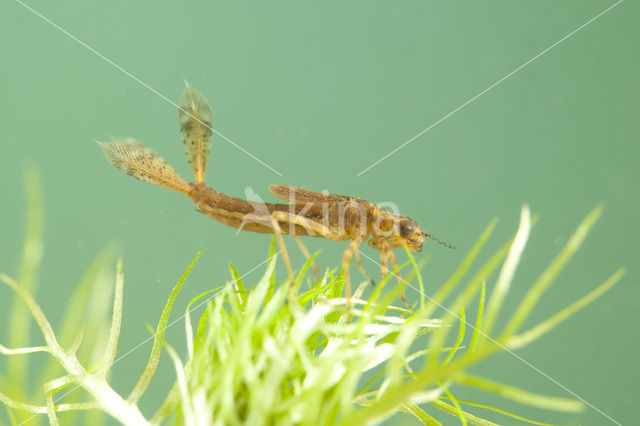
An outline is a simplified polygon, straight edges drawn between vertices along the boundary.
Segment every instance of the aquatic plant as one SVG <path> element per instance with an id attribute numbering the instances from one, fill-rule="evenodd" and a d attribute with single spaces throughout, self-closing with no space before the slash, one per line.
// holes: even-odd
<path id="1" fill-rule="evenodd" d="M 416 261 L 407 250 L 409 260 L 398 269 L 409 268 L 405 284 L 417 281 L 421 296 L 413 311 L 392 305 L 402 289 L 388 286 L 388 276 L 371 292 L 363 282 L 354 295 L 352 310 L 345 312 L 346 299 L 342 297 L 343 273 L 328 269 L 318 281 L 306 277 L 309 260 L 298 270 L 293 299 L 286 298 L 290 281 L 277 282 L 275 245 L 272 241 L 265 274 L 251 290 L 231 264 L 231 281 L 192 300 L 185 310 L 186 360 L 182 360 L 175 349 L 165 341 L 165 332 L 175 300 L 201 254 L 199 250 L 173 288 L 153 332 L 153 345 L 146 365 L 130 395 L 120 395 L 110 386 L 109 373 L 116 356 L 122 317 L 124 275 L 122 261 L 118 261 L 112 287 L 103 285 L 111 272 L 116 251 L 108 247 L 88 269 L 56 333 L 33 295 L 42 245 L 42 213 L 37 175 L 27 173 L 27 228 L 22 260 L 17 279 L 1 274 L 0 279 L 16 294 L 8 319 L 8 346 L 0 345 L 0 352 L 8 358 L 7 377 L 0 377 L 0 398 L 15 425 L 39 414 L 47 414 L 51 424 L 59 424 L 58 414 L 86 412 L 85 424 L 97 424 L 100 411 L 127 425 L 157 424 L 172 418 L 179 424 L 361 424 L 379 422 L 402 410 L 423 424 L 438 425 L 439 412 L 455 416 L 464 424 L 494 425 L 476 413 L 488 410 L 525 422 L 543 424 L 491 406 L 457 398 L 454 394 L 457 387 L 469 387 L 542 409 L 571 412 L 585 409 L 579 400 L 541 395 L 469 373 L 469 367 L 501 351 L 512 351 L 528 345 L 611 288 L 624 274 L 620 269 L 599 286 L 559 312 L 524 330 L 523 326 L 555 279 L 582 243 L 602 212 L 600 205 L 588 214 L 561 250 L 530 288 L 508 321 L 498 319 L 533 225 L 528 206 L 523 206 L 518 231 L 472 273 L 472 268 L 497 223 L 492 221 L 451 276 L 430 298 L 424 295 L 421 271 L 425 259 Z M 176 382 L 154 414 L 141 412 L 137 401 L 148 390 L 163 351 L 167 351 L 175 366 Z M 46 402 L 40 405 L 22 402 L 23 398 L 39 399 L 27 389 L 26 354 L 44 351 L 52 358 L 38 393 Z M 46 344 L 29 347 L 31 338 L 25 333 L 28 314 L 35 319 Z M 112 303 L 110 325 L 105 324 L 105 299 Z M 87 401 L 72 399 L 76 388 L 86 390 Z M 114 289 L 113 299 L 94 295 L 103 288 Z M 193 329 L 192 317 L 199 307 L 205 307 Z M 82 320 L 91 333 L 83 334 Z M 78 356 L 85 349 L 87 357 Z"/>

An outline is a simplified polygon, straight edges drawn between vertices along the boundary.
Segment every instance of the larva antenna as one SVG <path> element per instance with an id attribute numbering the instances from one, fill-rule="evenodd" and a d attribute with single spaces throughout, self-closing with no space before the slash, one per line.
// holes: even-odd
<path id="1" fill-rule="evenodd" d="M 424 231 L 424 236 L 438 243 L 439 244 L 451 249 L 457 249 L 456 247 L 445 242 L 425 232 Z"/>

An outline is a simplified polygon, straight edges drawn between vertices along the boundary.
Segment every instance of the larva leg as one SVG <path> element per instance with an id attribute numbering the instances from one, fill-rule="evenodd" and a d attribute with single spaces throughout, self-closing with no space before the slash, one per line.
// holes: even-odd
<path id="1" fill-rule="evenodd" d="M 363 276 L 373 285 L 375 285 L 375 281 L 368 275 L 363 266 L 359 252 L 359 250 L 355 250 L 355 258 L 356 264 Z"/>
<path id="2" fill-rule="evenodd" d="M 280 227 L 274 218 L 271 218 L 271 225 L 281 250 L 288 272 L 290 280 L 290 286 L 287 298 L 290 299 L 291 297 L 295 282 L 295 278 L 293 272 L 287 250 L 282 237 L 282 233 Z"/>
<path id="3" fill-rule="evenodd" d="M 379 249 L 380 257 L 380 264 L 381 276 L 381 280 L 385 278 L 388 273 L 388 261 L 386 253 L 386 252 L 382 247 Z"/>
<path id="4" fill-rule="evenodd" d="M 276 221 L 285 223 L 294 224 L 303 227 L 308 234 L 312 236 L 316 234 L 328 239 L 335 239 L 334 235 L 329 228 L 320 223 L 292 213 L 279 211 L 275 211 L 270 214 Z"/>
<path id="5" fill-rule="evenodd" d="M 351 289 L 349 269 L 349 265 L 354 253 L 362 243 L 365 237 L 359 236 L 352 240 L 349 244 L 345 250 L 343 254 L 343 266 L 345 287 L 345 291 L 347 300 L 346 309 L 347 313 L 350 309 L 351 305 Z"/>
<path id="6" fill-rule="evenodd" d="M 405 292 L 405 283 L 398 268 L 397 262 L 389 244 L 384 240 L 382 247 L 390 261 L 395 272 L 395 274 L 398 280 L 398 284 L 401 286 L 401 291 L 400 298 L 403 303 L 411 310 L 411 306 L 407 303 Z"/>
<path id="7" fill-rule="evenodd" d="M 309 252 L 303 242 L 298 236 L 294 236 L 295 240 L 299 247 L 302 253 L 303 253 L 307 260 L 311 258 L 311 256 Z M 318 281 L 319 272 L 318 268 L 313 260 L 311 263 L 311 265 L 314 275 L 314 281 Z"/>

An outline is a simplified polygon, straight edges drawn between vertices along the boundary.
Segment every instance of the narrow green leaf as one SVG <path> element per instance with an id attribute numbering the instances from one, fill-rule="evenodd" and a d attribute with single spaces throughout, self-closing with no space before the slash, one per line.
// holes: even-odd
<path id="1" fill-rule="evenodd" d="M 501 396 L 502 397 L 527 405 L 543 409 L 567 412 L 580 412 L 585 409 L 585 405 L 580 401 L 572 399 L 548 396 L 538 394 L 520 389 L 516 387 L 504 384 L 477 376 L 465 374 L 456 379 L 458 383 L 468 386 L 481 389 Z"/>
<path id="2" fill-rule="evenodd" d="M 528 205 L 523 205 L 521 212 L 520 223 L 514 239 L 501 269 L 495 286 L 488 303 L 483 333 L 490 336 L 494 324 L 503 302 L 509 289 L 528 239 L 531 228 L 531 217 Z"/>
<path id="3" fill-rule="evenodd" d="M 449 399 L 453 404 L 455 408 L 455 415 L 460 419 L 462 426 L 466 426 L 467 424 L 465 413 L 462 409 L 456 398 L 453 395 L 448 388 L 448 386 L 443 386 L 443 384 L 439 383 L 440 387 L 442 387 L 444 390 Z"/>
<path id="4" fill-rule="evenodd" d="M 431 368 L 413 375 L 414 380 L 389 387 L 382 396 L 369 407 L 357 411 L 345 416 L 340 422 L 340 424 L 348 425 L 353 424 L 362 424 L 372 419 L 378 418 L 385 415 L 407 400 L 420 393 L 427 386 L 434 384 L 438 381 L 446 381 L 452 379 L 469 366 L 476 363 L 485 358 L 489 355 L 499 350 L 498 346 L 481 345 L 474 353 L 468 353 L 463 357 L 453 360 L 445 367 L 439 366 L 435 369 Z"/>
<path id="5" fill-rule="evenodd" d="M 475 325 L 472 336 L 471 341 L 469 345 L 469 351 L 472 352 L 476 349 L 479 341 L 480 331 L 482 328 L 482 324 L 484 309 L 486 290 L 486 283 L 483 279 L 479 301 L 478 308 Z"/>
<path id="6" fill-rule="evenodd" d="M 317 251 L 307 259 L 298 273 L 296 278 L 296 282 L 302 283 L 303 279 L 315 258 L 320 254 L 320 251 Z"/>
<path id="7" fill-rule="evenodd" d="M 370 392 L 369 388 L 384 375 L 386 368 L 385 369 L 381 369 L 363 386 L 362 387 L 358 393 L 356 394 L 357 396 L 365 394 L 366 392 Z"/>
<path id="8" fill-rule="evenodd" d="M 66 346 L 70 344 L 74 335 L 86 314 L 90 310 L 102 312 L 102 306 L 89 305 L 90 296 L 92 292 L 96 291 L 98 286 L 104 285 L 103 279 L 110 275 L 109 270 L 116 258 L 117 250 L 116 246 L 112 244 L 107 246 L 94 258 L 89 266 L 85 270 L 81 278 L 77 284 L 68 304 L 65 309 L 61 325 L 56 328 L 60 331 L 56 334 L 62 346 Z M 43 370 L 41 377 L 41 381 L 49 380 L 52 377 L 61 374 L 61 365 L 54 359 L 50 359 Z M 92 300 L 96 303 L 104 304 L 105 311 L 110 299 L 105 297 L 100 297 Z M 90 343 L 99 341 L 91 332 Z M 101 330 L 92 330 L 92 332 L 97 332 Z"/>
<path id="9" fill-rule="evenodd" d="M 230 261 L 229 265 L 229 269 L 235 284 L 236 284 L 241 303 L 241 307 L 245 305 L 247 301 L 247 292 L 245 288 L 241 278 L 237 270 L 234 265 Z"/>
<path id="10" fill-rule="evenodd" d="M 185 330 L 187 345 L 187 350 L 190 358 L 193 356 L 194 339 L 192 326 L 191 319 L 191 312 L 207 301 L 201 303 L 193 309 L 192 305 L 201 299 L 211 294 L 219 291 L 223 287 L 218 287 L 202 293 L 190 301 L 185 311 Z M 206 300 L 210 300 L 213 296 L 212 297 Z"/>
<path id="11" fill-rule="evenodd" d="M 544 426 L 558 426 L 552 424 L 541 422 L 526 418 L 504 410 L 491 406 L 484 404 L 477 403 L 465 400 L 458 399 L 458 402 L 468 405 L 485 409 L 508 416 L 527 423 Z"/>
<path id="12" fill-rule="evenodd" d="M 0 353 L 7 355 L 20 355 L 33 353 L 40 352 L 50 352 L 48 346 L 28 347 L 11 349 L 4 346 L 4 345 L 0 344 Z"/>
<path id="13" fill-rule="evenodd" d="M 329 297 L 333 298 L 342 296 L 344 284 L 344 271 L 341 267 L 338 274 L 334 279 L 332 276 L 332 281 L 334 284 L 332 288 L 332 291 Z"/>
<path id="14" fill-rule="evenodd" d="M 417 271 L 413 269 L 407 273 L 407 275 L 405 279 L 407 282 L 411 282 L 412 280 L 416 278 L 416 275 L 421 274 L 424 268 L 430 259 L 430 255 L 428 254 L 424 254 L 417 262 Z"/>
<path id="15" fill-rule="evenodd" d="M 595 289 L 583 297 L 537 325 L 530 329 L 517 335 L 513 336 L 508 340 L 507 345 L 511 350 L 518 349 L 526 345 L 539 338 L 582 308 L 588 305 L 607 291 L 621 279 L 625 272 L 623 269 L 620 269 L 607 280 Z"/>
<path id="16" fill-rule="evenodd" d="M 298 299 L 300 306 L 306 306 L 311 300 L 315 298 L 329 289 L 333 285 L 330 283 L 323 286 L 315 286 L 311 289 L 299 294 Z"/>
<path id="17" fill-rule="evenodd" d="M 0 392 L 0 402 L 1 402 L 8 407 L 15 409 L 24 411 L 32 413 L 42 413 L 42 414 L 47 412 L 46 406 L 38 406 L 21 402 L 13 399 L 6 395 Z"/>
<path id="18" fill-rule="evenodd" d="M 37 167 L 29 162 L 24 168 L 24 192 L 26 200 L 25 229 L 25 238 L 17 278 L 22 288 L 31 293 L 35 292 L 37 284 L 37 278 L 43 251 L 43 201 L 41 181 Z M 10 308 L 7 333 L 9 347 L 23 347 L 29 344 L 31 331 L 29 326 L 17 327 L 12 325 L 29 323 L 29 314 L 19 297 L 15 297 Z M 27 391 L 26 387 L 29 382 L 28 375 L 28 360 L 24 357 L 12 357 L 7 362 L 8 382 L 11 386 L 11 391 L 18 395 L 26 395 Z"/>
<path id="19" fill-rule="evenodd" d="M 20 426 L 20 423 L 15 413 L 15 409 L 12 409 L 9 405 L 5 405 L 6 410 L 12 426 Z M 1 392 L 0 395 L 1 397 Z"/>
<path id="20" fill-rule="evenodd" d="M 441 365 L 446 366 L 449 362 L 455 355 L 461 344 L 464 338 L 465 333 L 466 317 L 463 309 L 460 316 L 460 326 L 458 336 L 452 349 Z"/>
<path id="21" fill-rule="evenodd" d="M 436 309 L 452 291 L 462 279 L 477 257 L 480 251 L 492 233 L 498 220 L 494 218 L 485 229 L 454 274 L 440 287 L 433 297 L 429 299 L 430 303 L 427 306 L 427 317 L 430 317 Z"/>
<path id="22" fill-rule="evenodd" d="M 270 286 L 269 278 L 274 272 L 277 259 L 275 255 L 269 262 L 265 274 L 252 291 L 249 296 L 245 307 L 239 307 L 238 312 L 244 311 L 243 319 L 249 318 L 252 320 L 258 315 L 260 308 L 263 304 L 267 292 Z M 285 281 L 286 285 L 290 284 L 286 281 Z"/>
<path id="23" fill-rule="evenodd" d="M 474 415 L 462 410 L 459 406 L 454 406 L 450 405 L 439 399 L 431 402 L 432 405 L 445 412 L 451 415 L 459 417 L 460 410 L 464 414 L 464 419 L 475 425 L 484 426 L 500 426 L 497 424 L 492 422 Z"/>
<path id="24" fill-rule="evenodd" d="M 279 250 L 277 254 L 276 251 L 276 239 L 275 234 L 271 239 L 270 241 L 268 254 L 268 258 L 271 259 L 279 253 Z M 270 278 L 271 284 L 272 287 L 276 285 L 275 270 L 273 274 Z"/>
<path id="25" fill-rule="evenodd" d="M 46 392 L 55 392 L 60 390 L 72 383 L 73 383 L 73 377 L 70 375 L 64 375 L 66 376 L 59 377 L 51 380 L 45 383 L 41 388 Z"/>
<path id="26" fill-rule="evenodd" d="M 603 211 L 603 206 L 599 205 L 590 212 L 581 223 L 560 252 L 529 290 L 511 318 L 501 336 L 500 340 L 505 341 L 515 333 L 528 317 L 546 290 L 552 283 L 560 272 L 573 256 L 579 248 L 589 232 Z"/>
<path id="27" fill-rule="evenodd" d="M 187 379 L 185 376 L 185 369 L 177 353 L 170 345 L 166 344 L 166 348 L 173 362 L 177 378 L 177 385 L 181 398 L 182 415 L 185 424 L 192 425 L 196 424 L 194 420 L 196 416 L 195 410 L 192 406 L 193 399 L 190 395 L 187 383 Z"/>
<path id="28" fill-rule="evenodd" d="M 83 325 L 78 328 L 78 329 L 73 341 L 70 347 L 67 352 L 69 353 L 73 353 L 75 354 L 78 350 L 84 338 L 85 332 L 85 326 Z"/>
<path id="29" fill-rule="evenodd" d="M 211 302 L 208 302 L 203 314 L 199 320 L 197 325 L 195 338 L 193 344 L 194 352 L 198 348 L 203 337 L 206 329 L 206 325 L 209 318 L 208 317 L 210 310 Z"/>
<path id="30" fill-rule="evenodd" d="M 147 389 L 153 377 L 158 366 L 164 340 L 166 329 L 171 311 L 181 289 L 204 249 L 200 249 L 176 283 L 166 303 L 157 326 L 153 346 L 146 366 L 134 388 L 127 399 L 129 403 L 133 403 L 137 402 Z"/>
<path id="31" fill-rule="evenodd" d="M 387 308 L 391 306 L 392 301 L 398 297 L 402 290 L 403 286 L 397 286 L 380 301 L 378 303 L 378 300 L 384 289 L 389 281 L 397 277 L 398 271 L 408 264 L 406 261 L 405 263 L 400 265 L 385 277 L 377 284 L 364 309 L 367 312 L 372 309 L 379 310 L 374 314 L 384 314 Z M 379 307 L 383 307 L 383 309 L 379 309 Z"/>
<path id="32" fill-rule="evenodd" d="M 441 426 L 442 424 L 436 419 L 428 414 L 417 405 L 412 403 L 408 403 L 401 406 L 401 410 L 414 416 L 419 421 L 424 425 L 431 426 Z"/>
<path id="33" fill-rule="evenodd" d="M 425 319 L 425 310 L 423 309 L 413 314 L 403 326 L 393 344 L 393 354 L 387 364 L 387 376 L 389 379 L 389 384 L 394 385 L 400 383 L 401 373 L 401 368 L 406 365 L 405 361 L 406 355 L 414 341 L 416 333 L 423 327 L 421 326 Z"/>
<path id="34" fill-rule="evenodd" d="M 415 274 L 418 280 L 419 294 L 419 304 L 421 310 L 424 307 L 425 303 L 425 291 L 423 282 L 421 274 L 417 264 L 407 244 L 403 244 L 404 248 L 407 255 L 414 269 Z M 405 281 L 409 282 L 408 280 Z"/>
<path id="35" fill-rule="evenodd" d="M 159 424 L 170 415 L 173 413 L 177 416 L 180 416 L 176 409 L 177 406 L 180 401 L 180 393 L 179 384 L 175 382 L 168 394 L 165 400 L 154 414 L 151 419 L 151 424 L 155 425 Z"/>
<path id="36" fill-rule="evenodd" d="M 116 268 L 116 277 L 111 325 L 105 352 L 99 367 L 98 372 L 102 377 L 106 376 L 110 368 L 113 363 L 117 353 L 117 349 L 122 321 L 123 298 L 124 278 L 123 264 L 122 259 L 119 259 Z"/>
<path id="37" fill-rule="evenodd" d="M 423 350 L 416 351 L 412 353 L 406 357 L 406 361 L 407 363 L 412 361 L 423 356 L 425 356 L 431 352 L 427 349 L 423 349 Z M 452 347 L 443 347 L 438 350 L 441 352 L 449 352 L 454 348 Z M 457 350 L 463 349 L 466 347 L 464 345 L 460 345 Z M 411 374 L 406 375 L 410 377 L 416 374 L 417 373 L 411 373 Z"/>
<path id="38" fill-rule="evenodd" d="M 50 425 L 57 426 L 60 424 L 58 420 L 57 416 L 55 412 L 55 407 L 53 401 L 53 392 L 47 392 L 46 395 L 47 410 L 47 414 L 49 419 Z"/>
<path id="39" fill-rule="evenodd" d="M 443 346 L 450 329 L 450 326 L 454 320 L 459 318 L 456 314 L 464 309 L 473 298 L 478 288 L 495 269 L 503 259 L 511 245 L 511 239 L 501 246 L 485 264 L 480 269 L 467 285 L 462 292 L 454 301 L 449 308 L 445 309 L 448 315 L 444 316 L 441 327 L 438 332 L 433 334 L 431 339 L 429 348 L 433 350 L 433 356 L 429 358 L 430 368 L 437 368 L 438 361 L 436 348 Z"/>
<path id="40" fill-rule="evenodd" d="M 62 352 L 62 350 L 58 344 L 56 337 L 50 324 L 40 307 L 30 293 L 24 288 L 20 286 L 10 277 L 4 274 L 0 274 L 0 280 L 9 286 L 13 290 L 14 290 L 26 305 L 40 328 L 42 332 L 48 347 L 52 354 L 56 355 L 56 352 Z"/>

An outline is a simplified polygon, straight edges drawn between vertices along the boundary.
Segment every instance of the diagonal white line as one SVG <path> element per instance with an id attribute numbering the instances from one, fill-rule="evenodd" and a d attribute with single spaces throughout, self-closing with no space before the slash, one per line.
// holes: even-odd
<path id="1" fill-rule="evenodd" d="M 360 172 L 355 176 L 360 176 L 404 147 L 459 111 L 492 89 L 531 63 L 593 22 L 623 2 L 625 0 L 619 0 L 577 28 L 518 67 L 492 84 L 488 87 L 453 110 L 420 132 L 397 147 L 393 150 L 376 161 Z"/>
<path id="2" fill-rule="evenodd" d="M 22 1 L 20 0 L 14 0 L 19 4 L 76 42 L 90 51 L 101 59 L 114 67 L 147 89 L 152 92 L 178 109 L 181 110 L 208 128 L 238 149 L 278 175 L 283 176 L 280 172 L 270 166 L 245 149 L 234 142 L 227 137 L 211 127 L 180 107 L 180 106 L 158 91 L 119 65 L 108 58 L 104 55 L 81 40 L 43 15 Z"/>
<path id="3" fill-rule="evenodd" d="M 420 291 L 419 289 L 407 282 L 393 271 L 390 273 L 405 285 L 413 289 L 441 308 L 472 329 L 501 348 L 532 369 L 567 392 L 617 425 L 622 426 L 622 424 L 585 399 L 550 376 L 505 346 L 471 324 L 429 296 Z M 380 267 L 383 267 L 378 262 L 364 253 L 358 250 L 362 255 Z"/>
<path id="4" fill-rule="evenodd" d="M 110 364 L 106 366 L 99 372 L 93 372 L 93 374 L 101 373 L 103 370 L 107 370 L 115 364 L 141 347 L 153 339 L 161 332 L 165 331 L 184 318 L 188 314 L 186 313 L 169 323 L 167 325 L 163 330 L 159 330 L 126 352 L 115 359 Z M 206 297 L 199 303 L 192 307 L 188 312 L 190 314 L 206 303 L 207 303 L 217 295 L 221 291 L 217 291 Z M 238 278 L 243 279 L 260 267 L 271 260 L 273 256 L 271 256 L 254 267 Z M 70 394 L 82 386 L 76 385 L 63 394 L 54 399 L 54 404 Z M 40 413 L 36 413 L 18 425 L 22 426 Z M 279 250 L 273 254 L 278 255 L 281 251 Z"/>

